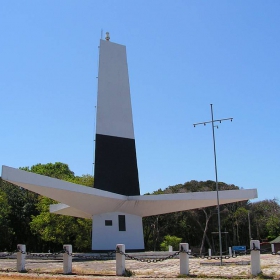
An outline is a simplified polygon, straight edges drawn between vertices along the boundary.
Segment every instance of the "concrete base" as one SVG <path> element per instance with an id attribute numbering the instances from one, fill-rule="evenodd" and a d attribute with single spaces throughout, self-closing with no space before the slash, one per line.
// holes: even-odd
<path id="1" fill-rule="evenodd" d="M 126 251 L 130 252 L 135 251 L 135 252 L 144 251 L 144 242 L 142 222 L 142 217 L 137 216 L 120 212 L 114 212 L 112 213 L 107 213 L 93 216 L 92 229 L 92 248 L 93 252 L 101 252 L 112 251 L 116 249 L 116 244 L 125 244 Z"/>

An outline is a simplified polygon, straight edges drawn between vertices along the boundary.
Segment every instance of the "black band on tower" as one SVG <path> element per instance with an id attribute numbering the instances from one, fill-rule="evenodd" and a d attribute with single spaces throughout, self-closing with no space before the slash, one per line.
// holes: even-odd
<path id="1" fill-rule="evenodd" d="M 129 196 L 140 195 L 137 164 L 136 156 L 135 143 L 134 139 L 125 138 L 103 135 L 97 134 L 96 139 L 95 158 L 94 187 L 100 189 L 111 192 Z"/>

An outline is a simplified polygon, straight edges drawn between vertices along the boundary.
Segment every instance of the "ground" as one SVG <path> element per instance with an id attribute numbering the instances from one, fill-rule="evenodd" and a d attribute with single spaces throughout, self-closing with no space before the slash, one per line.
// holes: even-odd
<path id="1" fill-rule="evenodd" d="M 62 275 L 63 264 L 61 260 L 53 260 L 31 259 L 26 259 L 26 267 L 27 273 L 17 273 L 15 269 L 16 263 L 16 259 L 0 259 L 0 280 L 33 280 L 37 279 L 42 280 L 58 280 L 71 279 L 75 280 L 92 279 L 121 279 L 124 277 L 115 277 L 116 264 L 115 260 L 99 261 L 74 261 L 72 265 L 73 271 L 72 275 Z M 250 255 L 223 260 L 223 266 L 219 266 L 220 260 L 213 260 L 194 258 L 190 258 L 189 262 L 190 274 L 187 279 L 232 279 L 248 279 L 252 278 L 250 274 Z M 135 273 L 132 279 L 170 279 L 180 277 L 179 272 L 180 259 L 169 259 L 161 262 L 151 263 L 141 262 L 133 260 L 126 260 L 126 268 Z M 280 279 L 280 255 L 261 254 L 261 264 L 262 274 L 257 278 L 276 279 Z"/>

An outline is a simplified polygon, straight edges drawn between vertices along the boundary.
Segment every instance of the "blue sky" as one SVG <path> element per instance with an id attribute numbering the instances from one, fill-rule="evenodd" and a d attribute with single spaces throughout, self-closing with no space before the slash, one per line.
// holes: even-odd
<path id="1" fill-rule="evenodd" d="M 149 192 L 191 180 L 215 180 L 212 136 L 211 125 L 194 127 L 193 123 L 211 120 L 210 103 L 214 106 L 214 119 L 234 117 L 234 122 L 223 122 L 216 131 L 218 180 L 244 188 L 258 188 L 259 199 L 280 198 L 279 191 L 280 128 L 279 119 L 280 101 L 279 97 L 280 81 L 280 1 L 198 1 L 110 1 L 32 0 L 26 1 L 0 0 L 0 122 L 1 126 L 0 165 L 19 167 L 58 161 L 67 163 L 76 175 L 92 174 L 93 166 L 95 114 L 97 87 L 98 46 L 101 33 L 110 32 L 111 41 L 127 46 L 128 62 L 141 193 Z"/>

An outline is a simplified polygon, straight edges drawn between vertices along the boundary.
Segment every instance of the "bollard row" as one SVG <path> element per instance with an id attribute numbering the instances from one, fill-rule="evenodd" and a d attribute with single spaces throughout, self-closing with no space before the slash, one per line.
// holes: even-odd
<path id="1" fill-rule="evenodd" d="M 120 276 L 124 275 L 125 271 L 125 259 L 126 257 L 130 259 L 137 260 L 143 262 L 154 262 L 154 260 L 143 259 L 139 259 L 135 257 L 129 255 L 125 253 L 125 245 L 123 244 L 117 244 L 116 249 L 116 276 Z M 177 252 L 165 258 L 158 259 L 157 258 L 155 262 L 159 261 L 163 261 L 163 260 L 172 258 L 175 256 L 180 255 L 180 274 L 188 275 L 189 273 L 189 256 L 188 251 L 189 253 L 189 247 L 188 243 L 180 243 L 180 248 L 181 248 L 180 252 Z"/>
<path id="2" fill-rule="evenodd" d="M 196 257 L 196 255 L 190 252 L 188 243 L 180 243 L 180 251 L 176 252 L 173 254 L 163 258 L 152 259 L 148 259 L 138 258 L 125 253 L 125 244 L 117 244 L 116 251 L 110 252 L 108 255 L 116 253 L 116 275 L 120 276 L 125 274 L 125 258 L 142 262 L 146 262 L 148 263 L 162 261 L 173 258 L 179 255 L 180 263 L 180 274 L 189 275 L 189 257 L 191 256 Z M 254 276 L 258 275 L 261 271 L 260 256 L 262 250 L 260 250 L 260 242 L 257 240 L 251 240 L 249 250 L 251 254 L 251 274 Z M 87 257 L 76 255 L 72 253 L 72 245 L 68 244 L 63 246 L 63 252 L 51 254 L 56 256 L 61 253 L 63 253 L 63 274 L 72 274 L 72 258 L 74 257 L 89 258 L 94 260 L 99 257 Z M 38 257 L 45 256 L 44 254 L 35 254 L 26 252 L 26 246 L 23 244 L 19 244 L 17 247 L 17 272 L 25 272 L 25 261 L 27 255 L 40 256 Z M 209 250 L 209 255 L 206 259 L 220 259 L 220 257 L 216 257 L 211 255 L 211 251 Z M 232 254 L 231 250 L 229 250 L 231 256 L 221 256 L 224 258 L 236 257 L 234 253 Z M 272 248 L 272 254 L 279 254 L 275 252 L 273 246 Z M 15 253 L 11 253 L 5 254 L 2 256 L 9 256 Z"/>
<path id="3" fill-rule="evenodd" d="M 22 244 L 18 244 L 17 249 L 17 265 L 16 270 L 17 268 L 17 272 L 26 272 L 25 266 L 26 256 L 27 256 L 26 249 L 26 245 Z M 72 253 L 72 245 L 64 245 L 63 249 L 63 273 L 66 274 L 71 274 L 72 272 L 72 256 L 66 253 L 68 252 Z M 37 255 L 41 255 L 43 254 L 39 254 Z M 33 254 L 36 255 L 38 254 Z"/>

